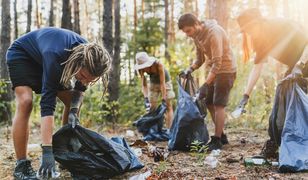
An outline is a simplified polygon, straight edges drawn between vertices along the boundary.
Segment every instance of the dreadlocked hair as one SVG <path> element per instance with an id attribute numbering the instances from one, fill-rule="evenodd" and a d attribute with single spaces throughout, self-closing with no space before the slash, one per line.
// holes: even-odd
<path id="1" fill-rule="evenodd" d="M 104 94 L 107 88 L 108 82 L 108 73 L 110 69 L 112 59 L 110 55 L 106 49 L 102 46 L 96 43 L 87 43 L 85 44 L 81 44 L 68 51 L 71 53 L 68 59 L 60 65 L 65 65 L 61 79 L 60 83 L 66 87 L 70 87 L 70 81 L 82 68 L 86 68 L 92 76 L 98 77 L 96 81 L 91 83 L 92 85 L 101 77 L 104 89 Z"/>

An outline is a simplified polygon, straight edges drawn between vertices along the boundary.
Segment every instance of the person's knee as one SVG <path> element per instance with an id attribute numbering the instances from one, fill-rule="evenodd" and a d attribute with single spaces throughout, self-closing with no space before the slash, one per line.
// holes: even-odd
<path id="1" fill-rule="evenodd" d="M 18 100 L 18 108 L 22 108 L 28 111 L 31 111 L 33 106 L 32 96 L 25 95 L 21 96 Z"/>

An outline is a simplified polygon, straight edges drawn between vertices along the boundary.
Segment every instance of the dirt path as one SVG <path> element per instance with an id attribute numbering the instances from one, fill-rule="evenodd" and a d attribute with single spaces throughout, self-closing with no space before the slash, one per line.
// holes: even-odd
<path id="1" fill-rule="evenodd" d="M 121 176 L 114 177 L 116 179 L 127 179 L 135 175 L 141 174 L 151 170 L 152 174 L 151 177 L 154 179 L 234 179 L 297 179 L 308 179 L 308 173 L 284 174 L 277 173 L 277 167 L 263 167 L 257 166 L 246 168 L 243 163 L 243 158 L 258 154 L 263 145 L 263 143 L 267 138 L 266 130 L 256 130 L 248 129 L 235 128 L 226 130 L 230 143 L 229 145 L 225 145 L 218 158 L 219 163 L 217 167 L 212 169 L 212 168 L 204 164 L 204 160 L 207 154 L 203 154 L 178 152 L 171 152 L 166 161 L 154 162 L 153 158 L 144 153 L 139 157 L 145 166 L 143 169 L 137 171 L 129 172 Z M 0 131 L 0 151 L 1 155 L 0 160 L 0 179 L 13 179 L 11 174 L 12 174 L 15 162 L 14 151 L 11 138 L 7 134 L 11 132 L 6 128 L 2 128 Z M 32 160 L 34 168 L 38 170 L 40 153 L 38 128 L 32 128 L 29 144 L 29 150 L 28 155 Z M 61 179 L 70 179 L 70 175 L 69 172 L 61 170 Z M 166 147 L 167 143 L 163 142 L 161 143 L 150 143 L 156 146 L 162 147 Z M 121 132 L 116 134 L 109 134 L 108 137 L 115 135 L 120 135 L 125 136 L 125 129 Z M 128 142 L 132 142 L 140 137 L 135 137 L 133 138 L 127 138 Z"/>

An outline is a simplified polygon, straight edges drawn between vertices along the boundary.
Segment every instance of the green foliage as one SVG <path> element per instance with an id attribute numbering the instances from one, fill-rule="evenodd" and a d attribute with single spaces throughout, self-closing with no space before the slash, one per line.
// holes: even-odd
<path id="1" fill-rule="evenodd" d="M 166 171 L 167 167 L 167 165 L 168 165 L 166 161 L 160 161 L 158 166 L 154 169 L 154 172 L 157 174 L 159 174 L 165 171 Z"/>
<path id="2" fill-rule="evenodd" d="M 161 19 L 153 17 L 151 17 L 144 20 L 144 23 L 139 23 L 138 31 L 137 29 L 135 40 L 136 38 L 136 42 L 135 46 L 137 50 L 145 51 L 149 53 L 150 54 L 154 54 L 156 50 L 163 42 L 163 30 L 159 23 L 161 20 Z"/>
<path id="3" fill-rule="evenodd" d="M 5 119 L 10 118 L 11 105 L 10 101 L 6 98 L 5 99 L 5 95 L 9 92 L 7 92 L 8 88 L 8 84 L 6 80 L 2 79 L 0 79 L 0 119 Z"/>
<path id="4" fill-rule="evenodd" d="M 121 84 L 121 88 L 119 102 L 120 111 L 119 115 L 119 119 L 121 123 L 130 123 L 138 119 L 141 115 L 145 113 L 145 110 L 143 102 L 144 102 L 143 97 L 143 95 L 141 91 L 140 79 L 135 78 L 135 80 L 133 84 L 129 85 Z"/>
<path id="5" fill-rule="evenodd" d="M 197 158 L 197 163 L 201 165 L 203 164 L 203 160 L 204 160 L 207 154 L 206 151 L 207 153 L 207 147 L 201 142 L 197 140 L 196 140 L 191 143 L 190 148 L 191 155 Z"/>

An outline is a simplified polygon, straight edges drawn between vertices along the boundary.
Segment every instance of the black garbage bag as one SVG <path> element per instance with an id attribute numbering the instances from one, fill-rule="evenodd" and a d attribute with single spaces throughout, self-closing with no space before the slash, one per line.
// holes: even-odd
<path id="1" fill-rule="evenodd" d="M 166 104 L 164 101 L 162 104 L 158 106 L 155 110 L 148 113 L 144 115 L 134 122 L 133 125 L 137 127 L 138 131 L 138 132 L 142 133 L 144 137 L 143 140 L 148 141 L 168 141 L 169 139 L 169 134 L 168 130 L 163 128 L 164 120 L 164 115 L 166 111 Z"/>
<path id="2" fill-rule="evenodd" d="M 272 140 L 274 140 L 280 146 L 279 153 L 279 171 L 284 173 L 285 172 L 293 172 L 304 171 L 308 170 L 308 97 L 304 91 L 303 84 L 304 79 L 298 79 L 294 79 L 284 80 L 277 86 L 273 109 L 270 118 L 269 134 Z"/>
<path id="3" fill-rule="evenodd" d="M 198 91 L 198 88 L 194 81 L 194 80 L 191 74 L 190 74 L 185 78 L 180 78 L 182 86 L 187 93 L 191 96 L 195 96 Z M 205 99 L 201 99 L 203 100 L 197 100 L 195 104 L 196 104 L 199 110 L 201 115 L 205 118 L 207 114 L 207 109 L 205 104 Z"/>
<path id="4" fill-rule="evenodd" d="M 114 138 L 110 140 L 91 130 L 82 127 L 78 125 L 74 128 L 69 125 L 65 125 L 53 135 L 53 151 L 56 161 L 60 163 L 65 168 L 70 171 L 74 179 L 104 179 L 119 175 L 131 170 L 138 169 L 143 167 L 136 156 L 131 150 L 124 139 Z"/>
<path id="5" fill-rule="evenodd" d="M 193 100 L 191 96 L 184 90 L 185 84 L 183 85 L 178 80 L 178 96 L 177 107 L 175 111 L 174 116 L 173 122 L 170 131 L 170 138 L 168 144 L 169 150 L 178 150 L 189 151 L 192 142 L 197 141 L 202 142 L 200 143 L 206 144 L 209 138 L 207 127 L 204 122 L 204 118 L 201 113 L 197 105 Z"/>

